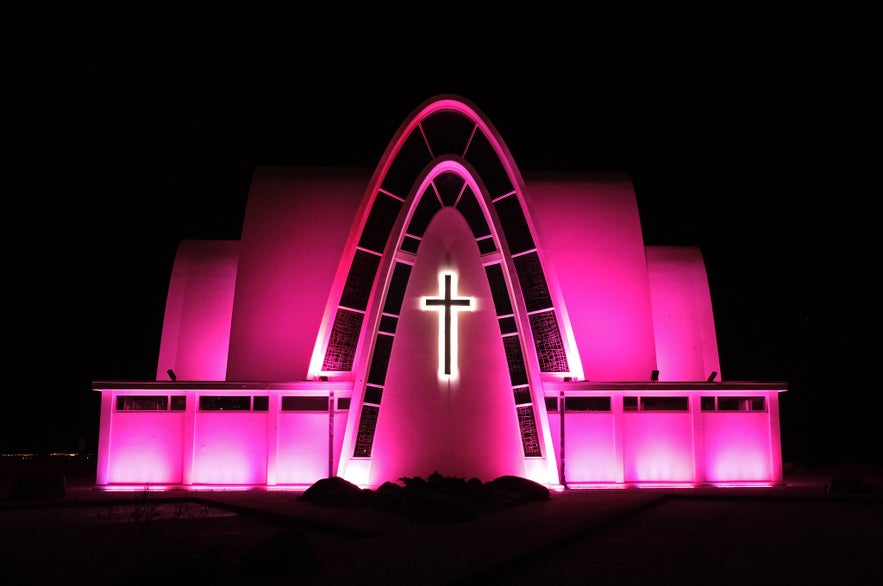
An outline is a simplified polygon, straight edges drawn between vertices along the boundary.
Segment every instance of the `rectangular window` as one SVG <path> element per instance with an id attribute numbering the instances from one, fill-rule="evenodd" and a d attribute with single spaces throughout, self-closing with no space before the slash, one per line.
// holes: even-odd
<path id="1" fill-rule="evenodd" d="M 282 398 L 281 411 L 327 411 L 329 402 L 328 397 L 322 396 L 315 397 L 315 396 L 302 397 L 296 396 L 287 396 Z"/>
<path id="2" fill-rule="evenodd" d="M 529 387 L 519 387 L 514 389 L 513 388 L 514 399 L 516 405 L 528 404 L 532 403 Z"/>
<path id="3" fill-rule="evenodd" d="M 365 390 L 364 401 L 365 403 L 376 404 L 378 405 L 381 404 L 382 393 L 383 389 L 379 387 L 368 385 Z"/>
<path id="4" fill-rule="evenodd" d="M 251 396 L 203 396 L 199 398 L 199 409 L 202 411 L 251 411 Z"/>
<path id="5" fill-rule="evenodd" d="M 607 412 L 611 411 L 611 401 L 610 397 L 569 397 L 565 399 L 565 411 L 594 411 Z"/>
<path id="6" fill-rule="evenodd" d="M 644 396 L 640 398 L 641 402 L 640 410 L 644 411 L 689 411 L 689 403 L 687 397 L 670 397 L 648 396 Z"/>
<path id="7" fill-rule="evenodd" d="M 638 411 L 638 404 L 637 397 L 632 397 L 626 396 L 628 397 L 623 397 L 623 411 Z"/>
<path id="8" fill-rule="evenodd" d="M 168 410 L 168 396 L 119 396 L 117 399 L 117 411 L 163 411 Z"/>
<path id="9" fill-rule="evenodd" d="M 379 326 L 379 331 L 394 334 L 396 331 L 398 318 L 388 315 L 382 315 Z"/>
<path id="10" fill-rule="evenodd" d="M 416 253 L 420 244 L 420 240 L 416 238 L 409 236 L 405 236 L 401 246 L 402 250 L 407 252 Z"/>
<path id="11" fill-rule="evenodd" d="M 479 248 L 480 254 L 484 255 L 495 251 L 496 247 L 494 241 L 492 237 L 487 237 L 489 238 L 479 239 L 477 242 Z"/>
<path id="12" fill-rule="evenodd" d="M 701 411 L 715 411 L 715 397 L 701 397 Z"/>
<path id="13" fill-rule="evenodd" d="M 337 398 L 337 410 L 347 410 L 350 408 L 351 400 L 350 398 Z"/>
<path id="14" fill-rule="evenodd" d="M 765 411 L 765 397 L 718 397 L 718 411 Z"/>
<path id="15" fill-rule="evenodd" d="M 509 334 L 517 332 L 517 325 L 515 321 L 514 317 L 499 317 L 499 323 L 501 334 Z"/>
<path id="16" fill-rule="evenodd" d="M 555 397 L 547 397 L 544 399 L 547 412 L 558 412 L 558 399 Z"/>
<path id="17" fill-rule="evenodd" d="M 268 411 L 269 405 L 269 396 L 254 396 L 253 399 L 253 411 Z"/>

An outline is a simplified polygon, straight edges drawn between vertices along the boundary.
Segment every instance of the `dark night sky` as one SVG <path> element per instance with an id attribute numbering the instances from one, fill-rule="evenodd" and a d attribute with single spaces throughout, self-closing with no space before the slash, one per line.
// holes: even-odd
<path id="1" fill-rule="evenodd" d="M 148 380 L 154 378 L 166 291 L 176 245 L 180 239 L 238 239 L 252 172 L 260 164 L 374 166 L 403 119 L 427 98 L 447 92 L 467 98 L 490 117 L 522 170 L 625 171 L 634 181 L 646 244 L 699 245 L 707 263 L 724 378 L 789 382 L 782 400 L 783 444 L 786 462 L 880 461 L 873 430 L 881 407 L 879 385 L 867 379 L 876 327 L 875 222 L 880 215 L 869 187 L 871 152 L 863 147 L 878 119 L 872 96 L 871 44 L 880 27 L 863 4 L 831 4 L 829 8 L 742 3 L 732 10 L 637 10 L 618 3 L 589 5 L 578 15 L 546 8 L 521 14 L 466 17 L 461 6 L 406 16 L 244 9 L 117 9 L 82 4 L 20 8 L 9 52 L 13 154 L 5 159 L 20 180 L 6 206 L 7 261 L 9 401 L 4 407 L 0 451 L 70 449 L 84 436 L 91 447 L 97 441 L 98 401 L 91 380 Z"/>

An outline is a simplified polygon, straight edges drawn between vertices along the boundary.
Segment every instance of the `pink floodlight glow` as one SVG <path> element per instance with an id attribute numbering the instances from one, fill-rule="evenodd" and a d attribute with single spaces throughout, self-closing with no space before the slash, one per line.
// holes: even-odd
<path id="1" fill-rule="evenodd" d="M 660 482 L 669 483 L 694 482 L 693 435 L 690 413 L 658 412 L 642 412 L 625 415 L 624 445 L 623 445 L 625 476 L 625 482 L 646 483 Z"/>
<path id="2" fill-rule="evenodd" d="M 770 449 L 770 429 L 767 412 L 735 412 L 729 413 L 715 412 L 702 415 L 705 421 L 704 432 L 706 479 L 710 482 L 759 481 L 774 477 Z"/>
<path id="3" fill-rule="evenodd" d="M 776 486 L 776 484 L 771 482 L 716 482 L 712 483 L 708 483 L 712 486 L 720 488 L 764 488 Z"/>
<path id="4" fill-rule="evenodd" d="M 182 454 L 181 445 L 184 435 L 184 417 L 183 413 L 119 412 L 116 416 L 111 447 L 111 457 L 108 469 L 108 483 L 162 484 L 175 484 L 182 481 Z"/>
<path id="5" fill-rule="evenodd" d="M 584 482 L 611 482 L 616 480 L 620 472 L 620 466 L 616 458 L 616 429 L 614 415 L 607 413 L 571 413 L 566 420 L 567 471 L 568 477 Z"/>
<path id="6" fill-rule="evenodd" d="M 187 490 L 196 491 L 216 491 L 220 492 L 225 491 L 241 491 L 252 487 L 254 485 L 242 484 L 195 484 L 186 486 Z"/>
<path id="7" fill-rule="evenodd" d="M 265 484 L 267 479 L 267 419 L 265 414 L 246 412 L 239 413 L 229 412 L 210 413 L 202 412 L 195 434 L 195 443 L 192 483 L 197 484 Z"/>
<path id="8" fill-rule="evenodd" d="M 121 484 L 109 485 L 100 487 L 100 491 L 107 492 L 164 492 L 181 488 L 177 485 L 157 484 L 144 483 L 146 484 Z"/>
<path id="9" fill-rule="evenodd" d="M 324 412 L 311 412 L 295 413 L 289 412 L 280 414 L 278 429 L 278 444 L 276 456 L 276 483 L 285 485 L 300 484 L 310 484 L 328 475 L 328 414 Z"/>
<path id="10" fill-rule="evenodd" d="M 370 478 L 371 466 L 371 460 L 364 458 L 354 459 L 349 460 L 341 459 L 342 465 L 338 475 L 355 485 L 361 488 L 371 488 Z"/>
<path id="11" fill-rule="evenodd" d="M 471 311 L 475 309 L 475 299 L 471 297 L 457 297 L 457 289 L 458 281 L 456 272 L 443 271 L 439 273 L 439 297 L 421 297 L 421 309 L 439 311 L 439 336 L 438 348 L 439 360 L 438 375 L 441 380 L 456 380 L 458 376 L 457 360 L 458 352 L 458 321 L 457 314 L 461 311 Z"/>

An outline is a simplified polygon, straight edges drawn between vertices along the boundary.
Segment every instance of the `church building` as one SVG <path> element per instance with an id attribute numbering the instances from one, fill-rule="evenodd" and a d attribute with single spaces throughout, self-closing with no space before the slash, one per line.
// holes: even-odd
<path id="1" fill-rule="evenodd" d="M 302 488 L 334 475 L 368 489 L 406 477 L 441 475 L 488 481 L 505 474 L 524 477 L 555 489 L 624 486 L 776 485 L 783 481 L 778 394 L 788 389 L 784 382 L 727 381 L 721 370 L 709 287 L 703 257 L 696 246 L 645 246 L 634 188 L 625 174 L 522 173 L 492 122 L 470 100 L 444 94 L 421 103 L 399 126 L 375 169 L 320 167 L 257 167 L 249 192 L 240 241 L 186 240 L 180 243 L 171 272 L 155 381 L 92 381 L 101 405 L 96 485 L 100 487 L 145 486 Z"/>

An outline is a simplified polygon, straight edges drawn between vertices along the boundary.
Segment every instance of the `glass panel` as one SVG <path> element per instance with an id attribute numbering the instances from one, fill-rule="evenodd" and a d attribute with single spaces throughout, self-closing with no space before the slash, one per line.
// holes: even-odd
<path id="1" fill-rule="evenodd" d="M 281 411 L 326 411 L 328 408 L 328 398 L 323 396 L 310 396 L 306 397 L 290 396 L 286 396 L 282 398 Z"/>
<path id="2" fill-rule="evenodd" d="M 203 396 L 199 398 L 199 409 L 202 411 L 251 411 L 251 396 Z"/>
<path id="3" fill-rule="evenodd" d="M 541 312 L 529 316 L 541 372 L 565 372 L 569 370 L 566 354 L 563 347 L 563 342 L 558 327 L 556 316 L 554 311 Z"/>
<path id="4" fill-rule="evenodd" d="M 565 399 L 565 411 L 611 411 L 611 401 L 610 397 L 569 397 Z"/>
<path id="5" fill-rule="evenodd" d="M 667 397 L 645 396 L 641 398 L 641 411 L 689 411 L 688 397 Z"/>
<path id="6" fill-rule="evenodd" d="M 531 403 L 532 401 L 529 387 L 520 387 L 514 389 L 514 397 L 516 405 L 527 404 Z"/>
<path id="7" fill-rule="evenodd" d="M 765 402 L 764 397 L 718 397 L 718 411 L 761 411 L 765 410 Z"/>
<path id="8" fill-rule="evenodd" d="M 372 449 L 373 439 L 380 407 L 368 405 L 363 405 L 356 444 L 353 457 L 370 457 Z"/>
<path id="9" fill-rule="evenodd" d="M 363 314 L 343 309 L 339 309 L 335 318 L 328 344 L 322 370 L 329 371 L 349 371 L 352 366 L 363 319 Z"/>
<path id="10" fill-rule="evenodd" d="M 532 407 L 529 405 L 516 407 L 517 415 L 522 438 L 524 456 L 529 457 L 540 457 L 542 454 L 539 443 L 538 435 Z"/>
<path id="11" fill-rule="evenodd" d="M 366 388 L 364 400 L 365 403 L 377 404 L 377 405 L 381 404 L 382 392 L 382 388 L 368 385 Z"/>
<path id="12" fill-rule="evenodd" d="M 514 263 L 524 298 L 527 311 L 532 312 L 553 307 L 551 297 L 545 280 L 545 276 L 536 251 L 515 258 Z"/>
<path id="13" fill-rule="evenodd" d="M 119 396 L 117 399 L 117 410 L 122 411 L 163 411 L 168 409 L 168 396 Z"/>

